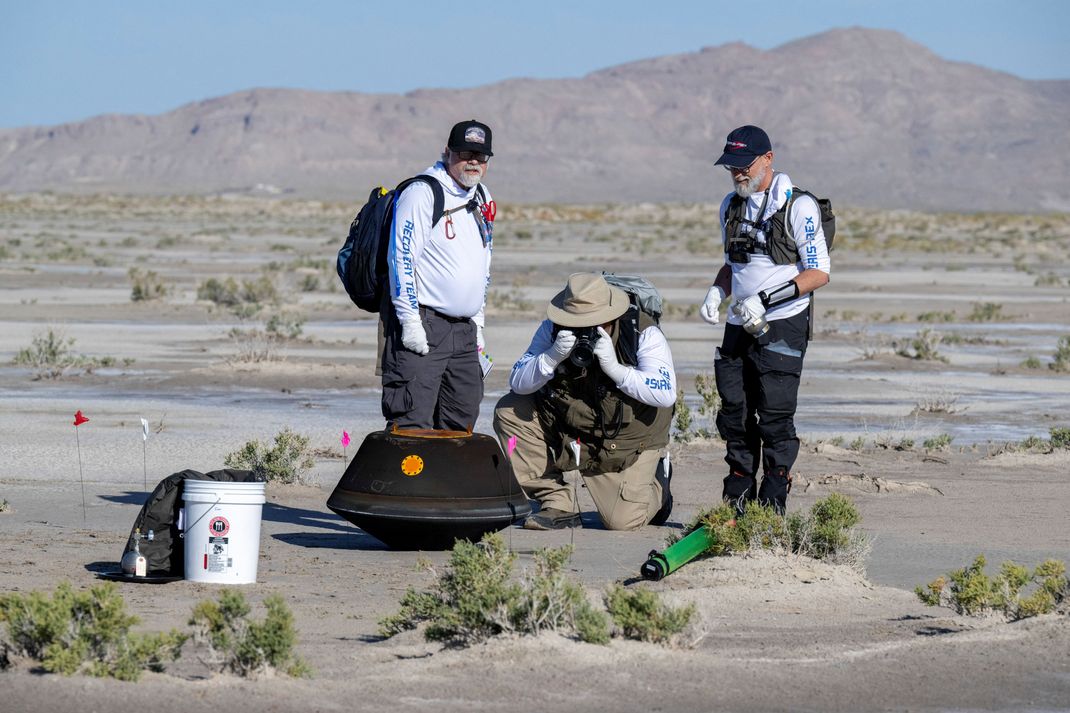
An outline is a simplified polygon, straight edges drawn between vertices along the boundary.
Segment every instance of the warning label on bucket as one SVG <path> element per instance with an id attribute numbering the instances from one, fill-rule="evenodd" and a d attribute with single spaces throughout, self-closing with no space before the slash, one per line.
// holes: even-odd
<path id="1" fill-rule="evenodd" d="M 228 568 L 232 566 L 232 560 L 229 554 L 229 538 L 223 537 L 212 537 L 208 539 L 207 550 L 204 556 L 204 569 L 210 572 L 223 572 Z"/>
<path id="2" fill-rule="evenodd" d="M 225 517 L 219 516 L 215 516 L 209 522 L 209 529 L 213 536 L 219 537 L 223 537 L 228 534 L 230 526 L 229 522 Z"/>

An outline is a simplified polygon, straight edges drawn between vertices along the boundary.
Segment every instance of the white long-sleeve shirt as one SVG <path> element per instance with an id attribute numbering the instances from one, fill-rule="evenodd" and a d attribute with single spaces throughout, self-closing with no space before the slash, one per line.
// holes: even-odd
<path id="1" fill-rule="evenodd" d="M 623 393 L 647 405 L 658 407 L 671 407 L 676 401 L 674 366 L 668 342 L 659 328 L 651 326 L 640 332 L 637 356 L 638 365 L 634 367 L 626 365 L 626 375 L 617 387 Z M 515 393 L 522 394 L 534 393 L 551 380 L 555 370 L 555 364 L 545 353 L 553 343 L 553 322 L 545 319 L 538 328 L 528 349 L 514 365 L 510 377 L 510 387 Z"/>
<path id="2" fill-rule="evenodd" d="M 761 291 L 777 287 L 792 279 L 806 269 L 818 269 L 830 275 L 830 261 L 817 204 L 810 196 L 800 196 L 793 203 L 791 210 L 791 230 L 800 255 L 803 259 L 794 264 L 778 265 L 766 254 L 751 254 L 748 263 L 729 263 L 732 271 L 732 296 L 734 300 L 744 299 Z M 743 218 L 756 224 L 768 219 L 785 204 L 793 191 L 793 184 L 785 173 L 776 173 L 769 190 L 769 199 L 764 215 L 759 218 L 758 214 L 763 200 L 763 192 L 756 192 L 747 199 Z M 774 320 L 793 316 L 807 309 L 809 304 L 809 297 L 804 295 L 767 311 L 767 319 Z M 721 205 L 720 214 L 723 245 L 728 246 L 725 231 L 726 214 L 734 192 L 727 195 Z M 732 310 L 728 310 L 728 323 L 738 325 L 743 322 Z M 764 231 L 757 230 L 755 236 L 759 243 L 766 241 Z"/>
<path id="3" fill-rule="evenodd" d="M 409 186 L 397 197 L 388 256 L 388 270 L 392 302 L 400 322 L 416 316 L 421 305 L 452 317 L 469 317 L 482 328 L 486 291 L 489 280 L 492 247 L 489 240 L 485 246 L 474 214 L 462 209 L 452 214 L 452 226 L 447 233 L 448 218 L 444 217 L 432 227 L 434 195 L 431 187 L 422 181 Z M 453 179 L 439 162 L 422 173 L 436 178 L 443 187 L 445 211 L 463 206 L 476 197 L 477 188 L 465 189 Z M 490 192 L 484 187 L 487 203 L 491 200 Z"/>

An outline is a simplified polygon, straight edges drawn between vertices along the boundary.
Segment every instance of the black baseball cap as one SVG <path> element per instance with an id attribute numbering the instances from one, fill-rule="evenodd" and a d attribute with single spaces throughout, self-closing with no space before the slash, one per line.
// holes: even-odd
<path id="1" fill-rule="evenodd" d="M 757 126 L 746 125 L 735 129 L 728 134 L 723 152 L 720 158 L 716 161 L 715 165 L 725 165 L 740 168 L 746 168 L 758 157 L 772 151 L 771 143 L 765 131 Z"/>
<path id="2" fill-rule="evenodd" d="M 447 146 L 451 151 L 470 151 L 482 153 L 488 156 L 494 156 L 491 149 L 492 137 L 491 129 L 485 124 L 473 119 L 455 124 L 450 133 Z"/>

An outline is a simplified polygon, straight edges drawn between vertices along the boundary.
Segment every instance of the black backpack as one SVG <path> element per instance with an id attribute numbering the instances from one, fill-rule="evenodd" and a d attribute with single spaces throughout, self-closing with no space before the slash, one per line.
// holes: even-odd
<path id="1" fill-rule="evenodd" d="M 374 313 L 379 312 L 388 281 L 387 274 L 387 251 L 390 244 L 395 202 L 404 189 L 416 182 L 424 182 L 431 187 L 434 196 L 432 227 L 447 213 L 442 185 L 432 176 L 422 174 L 403 180 L 393 191 L 380 186 L 371 191 L 368 200 L 351 223 L 348 235 L 337 256 L 336 272 L 351 299 L 360 309 Z M 478 201 L 474 200 L 449 212 L 464 210 L 471 212 L 487 199 L 481 183 L 477 188 Z"/>
<path id="2" fill-rule="evenodd" d="M 434 193 L 433 224 L 437 223 L 444 213 L 444 194 L 441 184 L 432 176 L 420 175 L 402 181 L 393 191 L 380 186 L 372 190 L 367 201 L 352 222 L 346 239 L 337 256 L 337 274 L 351 299 L 360 309 L 375 313 L 379 312 L 387 279 L 387 251 L 391 238 L 391 231 L 396 197 L 407 187 L 417 181 L 427 183 Z"/>

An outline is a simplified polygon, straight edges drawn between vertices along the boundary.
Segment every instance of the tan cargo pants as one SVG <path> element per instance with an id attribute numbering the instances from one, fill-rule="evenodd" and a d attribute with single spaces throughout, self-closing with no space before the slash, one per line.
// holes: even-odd
<path id="1" fill-rule="evenodd" d="M 508 453 L 508 442 L 511 436 L 516 436 L 516 446 L 511 457 L 513 471 L 528 497 L 537 500 L 543 508 L 553 508 L 567 512 L 579 512 L 573 489 L 566 481 L 564 475 L 551 458 L 543 429 L 536 412 L 534 395 L 521 395 L 510 392 L 500 399 L 495 408 L 493 426 L 504 452 Z M 622 472 L 583 474 L 583 481 L 591 495 L 604 526 L 611 530 L 633 530 L 646 525 L 662 506 L 662 487 L 654 476 L 665 455 L 665 451 L 651 450 L 640 453 L 637 461 Z"/>

